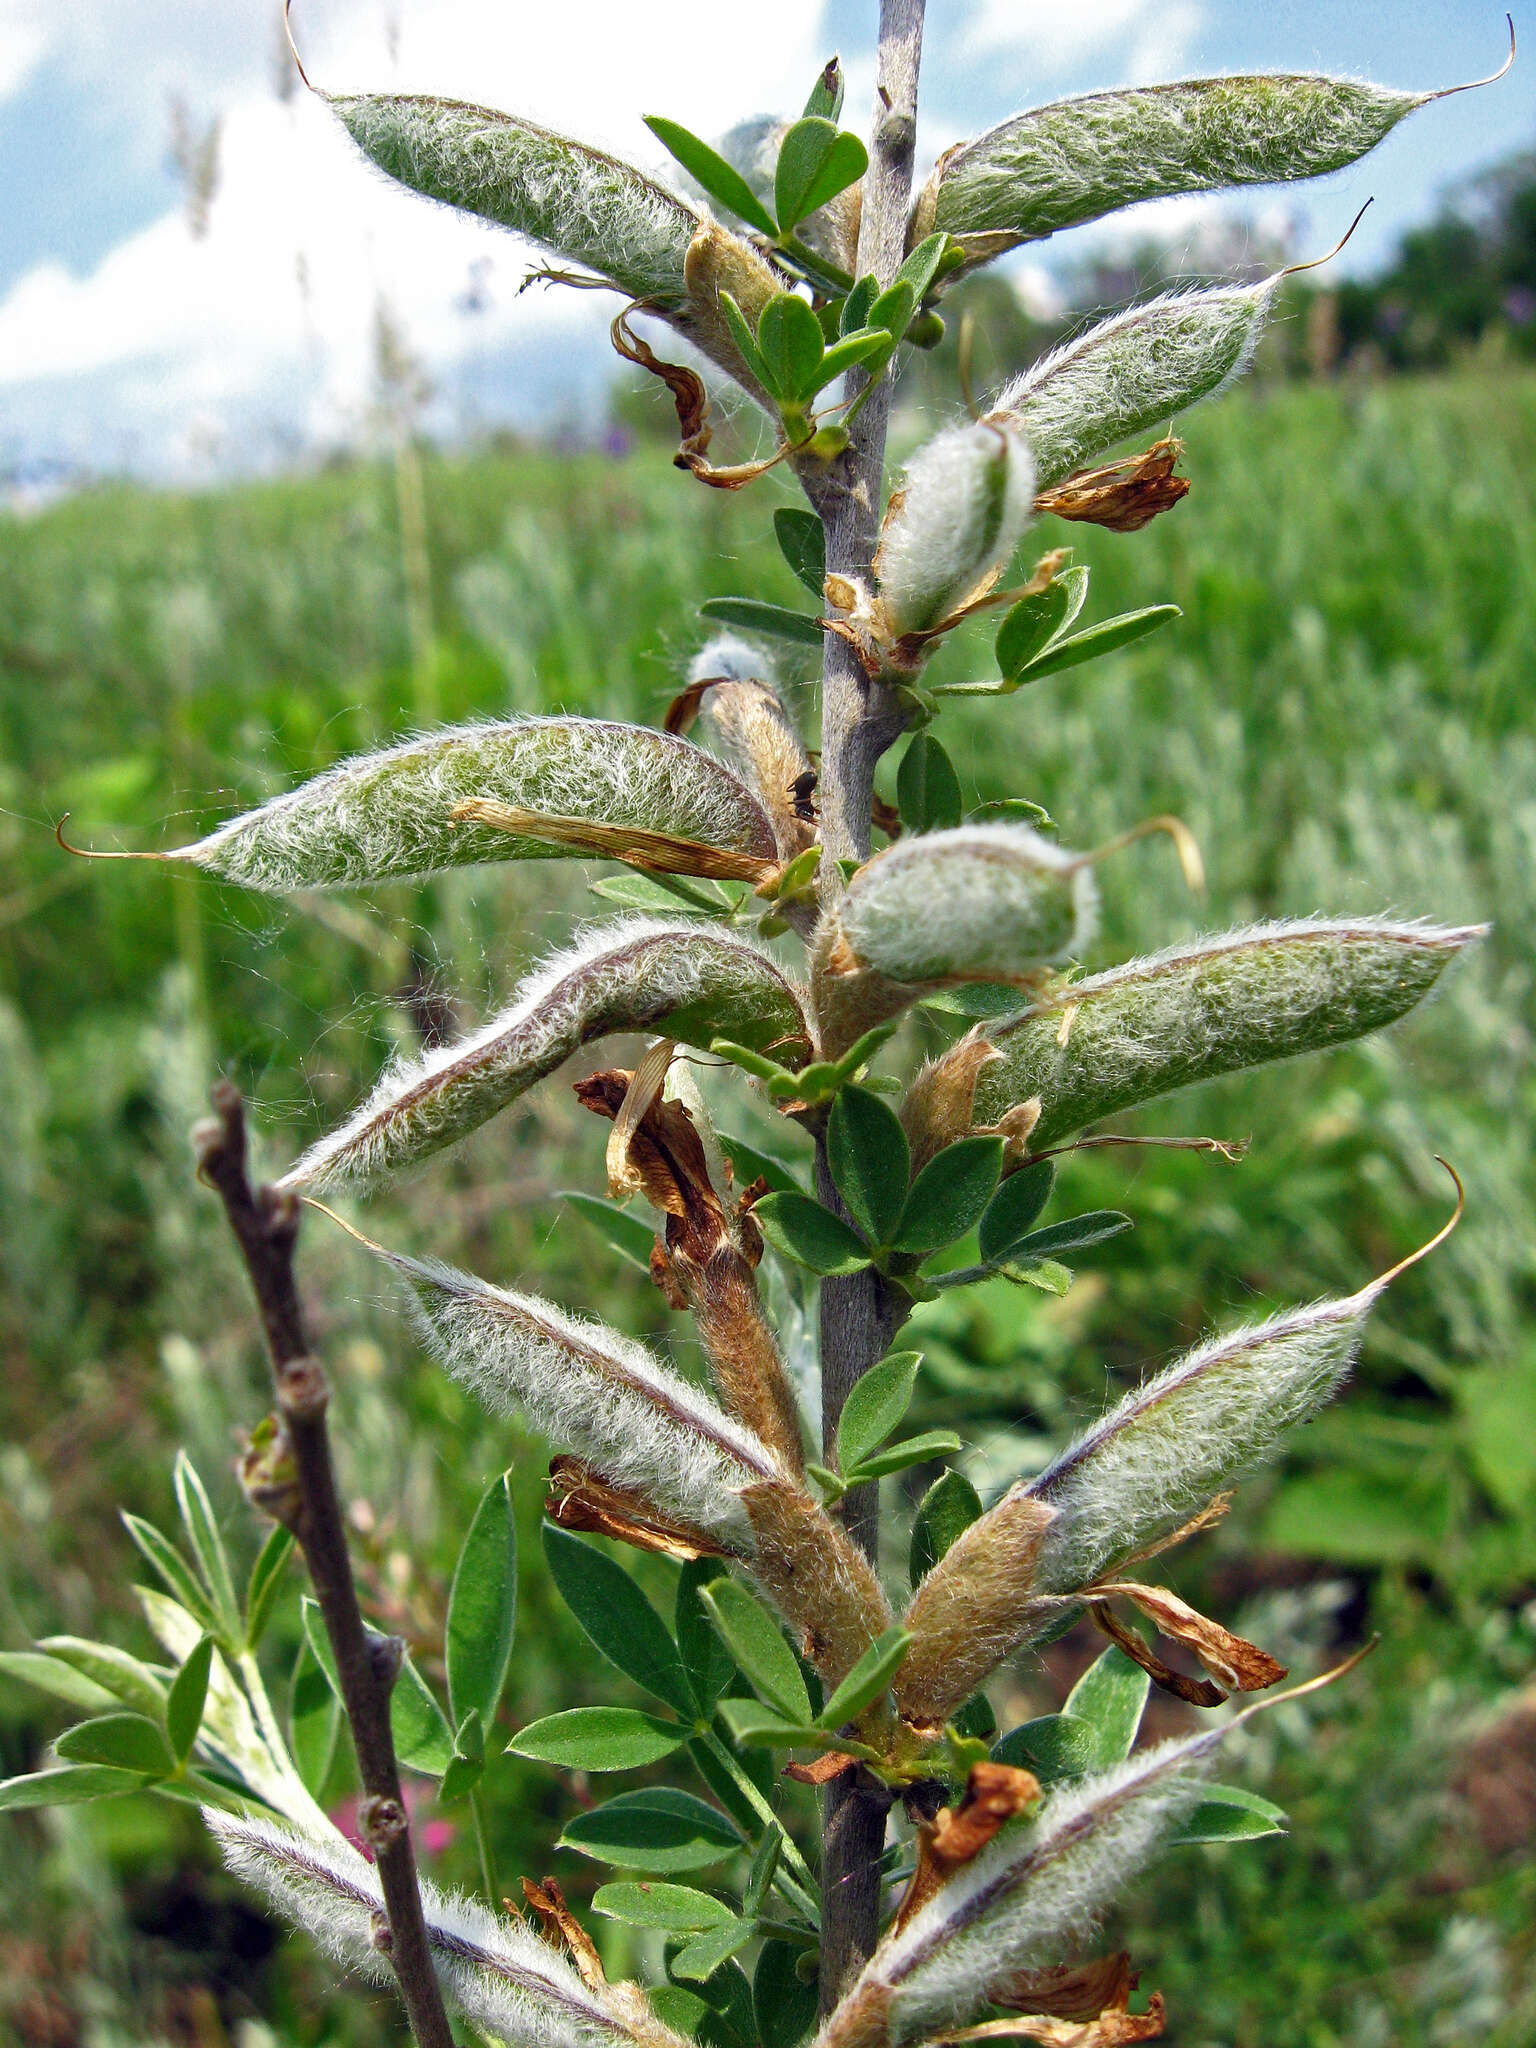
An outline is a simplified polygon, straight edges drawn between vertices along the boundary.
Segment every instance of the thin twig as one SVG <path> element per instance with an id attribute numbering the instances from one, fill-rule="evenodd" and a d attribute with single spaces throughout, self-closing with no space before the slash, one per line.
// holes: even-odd
<path id="1" fill-rule="evenodd" d="M 364 1792 L 358 1820 L 379 1872 L 386 1913 L 374 1939 L 393 1967 L 417 2048 L 453 2048 L 453 2040 L 432 1961 L 390 1723 L 390 1692 L 404 1652 L 400 1639 L 372 1634 L 365 1628 L 356 1594 L 325 1419 L 330 1393 L 319 1361 L 310 1356 L 293 1264 L 301 1210 L 295 1198 L 264 1185 L 253 1191 L 248 1175 L 244 1107 L 237 1089 L 222 1081 L 211 1091 L 215 1117 L 199 1125 L 192 1136 L 200 1177 L 218 1192 L 246 1265 L 266 1338 L 293 1481 L 277 1511 L 301 1545 L 331 1646 Z"/>

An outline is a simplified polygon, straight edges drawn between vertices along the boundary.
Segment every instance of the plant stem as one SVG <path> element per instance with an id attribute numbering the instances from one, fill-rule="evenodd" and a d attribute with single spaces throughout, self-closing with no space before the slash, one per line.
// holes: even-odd
<path id="1" fill-rule="evenodd" d="M 850 644 L 830 633 L 824 641 L 820 802 L 824 873 L 833 877 L 837 859 L 868 857 L 875 769 L 902 729 L 902 716 L 891 688 L 866 675 Z M 911 191 L 917 92 L 925 0 L 881 0 L 875 110 L 855 272 L 888 284 L 903 259 Z M 825 2014 L 872 1951 L 878 1935 L 881 1857 L 890 1795 L 855 1770 L 832 1782 L 825 1793 L 820 2004 Z M 827 572 L 868 579 L 877 541 L 892 383 L 887 373 L 850 413 L 850 445 L 822 477 L 804 467 L 802 481 L 824 524 Z M 879 1275 L 869 1272 L 823 1282 L 820 1299 L 824 1462 L 834 1463 L 836 1426 L 849 1390 L 883 1353 L 901 1317 L 895 1292 Z M 878 1488 L 854 1488 L 837 1509 L 861 1547 L 873 1558 L 878 1548 Z M 817 1175 L 819 1197 L 837 1206 L 823 1149 L 818 1142 Z M 859 402 L 864 373 L 851 372 L 846 390 Z"/>
<path id="2" fill-rule="evenodd" d="M 295 1199 L 266 1186 L 252 1190 L 247 1171 L 244 1108 L 237 1089 L 223 1081 L 213 1088 L 214 1119 L 198 1126 L 193 1138 L 200 1176 L 218 1192 L 247 1267 L 268 1347 L 293 1483 L 282 1516 L 302 1548 L 332 1649 L 364 1794 L 359 1810 L 360 1825 L 378 1869 L 386 1911 L 376 1941 L 392 1964 L 417 2048 L 454 2048 L 429 1945 L 390 1723 L 390 1691 L 403 1651 L 398 1640 L 369 1634 L 358 1606 L 325 1417 L 330 1393 L 318 1361 L 310 1355 L 293 1270 L 299 1211 Z"/>
<path id="3" fill-rule="evenodd" d="M 484 1807 L 480 1790 L 477 1786 L 469 1792 L 468 1801 L 471 1813 L 480 1866 L 482 1883 L 491 1910 L 496 1913 L 500 1908 L 500 1899 L 494 1858 L 486 1828 Z"/>

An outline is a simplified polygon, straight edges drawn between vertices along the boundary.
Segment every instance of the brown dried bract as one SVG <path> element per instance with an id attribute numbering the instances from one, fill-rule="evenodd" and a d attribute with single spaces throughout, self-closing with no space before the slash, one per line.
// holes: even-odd
<path id="1" fill-rule="evenodd" d="M 642 300 L 621 312 L 611 324 L 610 335 L 615 350 L 626 360 L 664 381 L 672 396 L 679 424 L 680 444 L 673 463 L 715 488 L 737 490 L 776 464 L 787 450 L 782 450 L 767 461 L 720 468 L 709 464 L 706 453 L 711 439 L 708 396 L 703 380 L 690 367 L 662 360 L 629 325 L 629 313 L 648 309 Z"/>
<path id="2" fill-rule="evenodd" d="M 1005 1823 L 1032 1808 L 1041 1799 L 1041 1786 L 1032 1773 L 1008 1765 L 986 1762 L 972 1766 L 961 1801 L 956 1807 L 942 1807 L 932 1823 L 920 1826 L 916 1867 L 890 1930 L 898 1935 L 941 1886 L 990 1842 Z"/>
<path id="3" fill-rule="evenodd" d="M 1076 473 L 1036 496 L 1036 511 L 1053 513 L 1064 520 L 1091 523 L 1119 532 L 1136 531 L 1179 502 L 1190 490 L 1189 480 L 1172 474 L 1183 444 L 1168 436 L 1138 456 L 1094 470 Z"/>
<path id="4" fill-rule="evenodd" d="M 603 1535 L 640 1549 L 688 1561 L 704 1556 L 723 1556 L 728 1554 L 713 1538 L 689 1524 L 664 1520 L 645 1499 L 606 1480 L 583 1461 L 571 1455 L 559 1455 L 550 1462 L 550 1492 L 544 1507 L 550 1519 L 564 1528 Z"/>
<path id="5" fill-rule="evenodd" d="M 637 827 L 612 826 L 590 820 L 568 818 L 509 807 L 492 800 L 476 798 L 457 805 L 450 814 L 451 822 L 476 824 L 625 863 L 644 871 L 760 883 L 778 873 L 778 861 L 767 857 L 719 847 Z"/>
<path id="6" fill-rule="evenodd" d="M 823 1786 L 856 1766 L 858 1760 L 839 1751 L 825 1751 L 809 1763 L 791 1762 L 784 1767 L 783 1774 L 796 1782 L 814 1786 Z"/>
<path id="7" fill-rule="evenodd" d="M 1090 1589 L 1099 1598 L 1123 1598 L 1149 1617 L 1163 1635 L 1190 1648 L 1213 1678 L 1225 1689 L 1249 1692 L 1267 1689 L 1288 1675 L 1285 1667 L 1263 1650 L 1200 1613 L 1170 1589 L 1131 1582 L 1108 1582 Z"/>
<path id="8" fill-rule="evenodd" d="M 1128 1951 L 1119 1951 L 1080 1965 L 1061 1964 L 1051 1968 L 1013 1973 L 993 1981 L 986 1992 L 990 2003 L 1019 2011 L 1078 2021 L 1093 2020 L 1110 2011 L 1125 2011 L 1138 1980 Z"/>
<path id="9" fill-rule="evenodd" d="M 607 1980 L 595 1945 L 572 1913 L 556 1880 L 549 1876 L 541 1884 L 524 1877 L 521 1886 L 526 1903 L 538 1917 L 543 1938 L 555 1949 L 567 1949 L 583 1981 L 591 1991 L 604 1991 L 607 1987 Z M 503 1901 L 511 1911 L 512 1901 Z"/>

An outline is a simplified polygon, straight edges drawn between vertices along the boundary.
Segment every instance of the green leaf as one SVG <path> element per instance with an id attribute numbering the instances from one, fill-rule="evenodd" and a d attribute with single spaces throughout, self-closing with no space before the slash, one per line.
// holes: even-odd
<path id="1" fill-rule="evenodd" d="M 757 1930 L 754 1920 L 732 1916 L 729 1920 L 686 1945 L 672 1960 L 671 1969 L 674 1977 L 696 1982 L 706 1981 L 755 1937 Z"/>
<path id="2" fill-rule="evenodd" d="M 471 1712 L 477 1712 L 484 1727 L 492 1727 L 506 1681 L 515 1633 L 517 1596 L 517 1544 L 508 1473 L 503 1473 L 488 1487 L 478 1505 L 459 1554 L 449 1595 L 445 1633 L 445 1658 L 450 1717 L 456 1726 Z"/>
<path id="3" fill-rule="evenodd" d="M 726 1568 L 720 1559 L 702 1558 L 685 1563 L 679 1578 L 674 1611 L 674 1628 L 681 1661 L 688 1676 L 698 1710 L 707 1717 L 735 1675 L 735 1666 L 699 1596 L 701 1588 L 725 1575 Z"/>
<path id="4" fill-rule="evenodd" d="M 731 1958 L 701 1989 L 709 2007 L 699 2024 L 698 2037 L 702 2048 L 758 2048 L 755 2036 L 750 1988 L 739 1963 Z"/>
<path id="5" fill-rule="evenodd" d="M 1094 1729 L 1098 1747 L 1094 1766 L 1103 1771 L 1126 1758 L 1134 1744 L 1150 1686 L 1150 1677 L 1113 1644 L 1090 1666 L 1070 1692 L 1062 1712 L 1088 1723 Z"/>
<path id="6" fill-rule="evenodd" d="M 1003 1140 L 997 1137 L 967 1137 L 944 1148 L 921 1170 L 910 1190 L 891 1247 L 902 1253 L 924 1253 L 943 1247 L 967 1234 L 984 1212 L 997 1185 L 1003 1157 Z"/>
<path id="7" fill-rule="evenodd" d="M 589 892 L 622 908 L 652 914 L 676 916 L 681 908 L 689 913 L 722 918 L 730 914 L 733 905 L 707 881 L 691 887 L 675 878 L 629 872 L 617 875 L 599 877 L 587 883 Z"/>
<path id="8" fill-rule="evenodd" d="M 704 141 L 679 124 L 662 116 L 645 116 L 646 125 L 703 190 L 741 220 L 771 238 L 777 236 L 777 226 L 744 177 Z"/>
<path id="9" fill-rule="evenodd" d="M 666 1983 L 647 1988 L 647 1996 L 654 2012 L 661 2021 L 686 2038 L 699 2036 L 702 2023 L 713 2018 L 711 2009 L 705 2000 L 696 1993 L 678 1985 Z"/>
<path id="10" fill-rule="evenodd" d="M 60 1660 L 134 1710 L 158 1722 L 165 1712 L 166 1685 L 148 1665 L 114 1646 L 69 1636 L 55 1636 L 42 1639 L 36 1646 L 41 1652 Z"/>
<path id="11" fill-rule="evenodd" d="M 799 1952 L 787 1942 L 768 1940 L 761 1951 L 754 1970 L 752 1996 L 757 2035 L 762 2048 L 797 2048 L 815 2026 L 817 2011 L 817 1984 L 798 1975 Z"/>
<path id="12" fill-rule="evenodd" d="M 1102 1731 L 1096 1724 L 1070 1712 L 1033 1719 L 1008 1732 L 991 1750 L 994 1761 L 1031 1770 L 1045 1786 L 1086 1775 L 1100 1767 Z"/>
<path id="13" fill-rule="evenodd" d="M 594 1911 L 630 1924 L 680 1933 L 702 1932 L 730 1923 L 737 1917 L 723 1901 L 691 1887 L 664 1883 L 618 1881 L 598 1886 L 591 1901 Z"/>
<path id="14" fill-rule="evenodd" d="M 0 1676 L 26 1684 L 81 1711 L 91 1714 L 113 1707 L 115 1697 L 113 1693 L 63 1660 L 37 1652 L 0 1652 Z"/>
<path id="15" fill-rule="evenodd" d="M 955 1735 L 965 1741 L 985 1741 L 996 1733 L 996 1717 L 990 1701 L 983 1690 L 971 1696 L 953 1717 L 952 1725 Z"/>
<path id="16" fill-rule="evenodd" d="M 818 601 L 822 600 L 825 571 L 825 534 L 820 518 L 808 509 L 782 506 L 775 509 L 773 521 L 775 537 L 782 555 L 793 573 Z"/>
<path id="17" fill-rule="evenodd" d="M 743 1895 L 743 1914 L 754 1917 L 763 1908 L 779 1864 L 786 1838 L 777 1824 L 766 1825 L 753 1857 Z"/>
<path id="18" fill-rule="evenodd" d="M 839 58 L 834 56 L 823 69 L 811 91 L 803 111 L 806 117 L 818 116 L 835 123 L 839 118 L 842 110 L 844 94 L 844 79 Z"/>
<path id="19" fill-rule="evenodd" d="M 767 602 L 744 597 L 711 598 L 698 607 L 701 616 L 736 626 L 748 632 L 784 638 L 805 645 L 820 647 L 823 639 L 823 629 L 816 618 Z"/>
<path id="20" fill-rule="evenodd" d="M 836 1688 L 817 1717 L 818 1724 L 834 1732 L 886 1693 L 905 1657 L 914 1636 L 898 1625 L 884 1631 L 857 1661 Z"/>
<path id="21" fill-rule="evenodd" d="M 708 1048 L 716 1057 L 722 1058 L 765 1081 L 783 1081 L 793 1086 L 797 1077 L 777 1062 L 752 1048 L 722 1037 L 713 1037 Z"/>
<path id="22" fill-rule="evenodd" d="M 726 1577 L 699 1588 L 699 1598 L 711 1617 L 733 1659 L 760 1697 L 791 1723 L 804 1724 L 813 1720 L 812 1709 L 801 1668 L 775 1617 L 743 1585 Z"/>
<path id="23" fill-rule="evenodd" d="M 901 339 L 910 323 L 917 304 L 916 295 L 910 283 L 904 279 L 893 283 L 878 295 L 869 306 L 866 321 L 867 326 L 882 328 L 891 336 L 893 343 Z"/>
<path id="24" fill-rule="evenodd" d="M 1038 658 L 1066 627 L 1072 605 L 1072 588 L 1062 576 L 1055 576 L 1042 590 L 1021 598 L 1007 611 L 996 635 L 995 652 L 1000 673 L 1010 683 L 1017 681 L 1031 662 Z"/>
<path id="25" fill-rule="evenodd" d="M 1287 1816 L 1281 1808 L 1240 1786 L 1210 1785 L 1203 1788 L 1200 1801 L 1168 1838 L 1172 1846 L 1254 1840 L 1287 1832 Z"/>
<path id="26" fill-rule="evenodd" d="M 721 1702 L 719 1711 L 735 1742 L 743 1746 L 793 1749 L 809 1748 L 821 1751 L 836 1751 L 875 1760 L 879 1753 L 868 1745 L 856 1742 L 812 1722 L 786 1719 L 754 1699 L 734 1697 Z"/>
<path id="27" fill-rule="evenodd" d="M 1019 673 L 1017 681 L 1032 681 L 1112 652 L 1145 636 L 1182 615 L 1180 607 L 1170 604 L 1161 604 L 1117 616 L 1057 641 Z"/>
<path id="28" fill-rule="evenodd" d="M 1133 1228 L 1133 1219 L 1121 1211 L 1091 1211 L 1026 1234 L 993 1255 L 996 1262 L 1033 1263 L 1059 1252 L 1075 1251 L 1109 1240 Z"/>
<path id="29" fill-rule="evenodd" d="M 791 126 L 782 141 L 775 171 L 775 205 L 781 234 L 786 234 L 864 174 L 869 161 L 863 143 L 852 132 L 840 132 L 828 118 L 810 114 Z"/>
<path id="30" fill-rule="evenodd" d="M 391 1726 L 398 1763 L 425 1775 L 442 1777 L 454 1754 L 453 1733 L 442 1709 L 407 1654 L 392 1689 L 390 1701 Z"/>
<path id="31" fill-rule="evenodd" d="M 484 1777 L 485 1765 L 484 1759 L 473 1759 L 457 1753 L 451 1759 L 438 1784 L 434 1797 L 434 1805 L 440 1809 L 453 1805 L 467 1798 Z"/>
<path id="32" fill-rule="evenodd" d="M 771 1192 L 804 1193 L 792 1173 L 781 1161 L 738 1138 L 722 1133 L 718 1137 L 722 1148 L 731 1164 L 739 1187 L 749 1186 L 760 1177 L 766 1180 Z"/>
<path id="33" fill-rule="evenodd" d="M 318 1601 L 308 1594 L 301 1597 L 301 1619 L 305 1637 L 318 1665 L 337 1700 L 342 1701 L 342 1691 L 333 1649 L 324 1625 L 323 1617 Z"/>
<path id="34" fill-rule="evenodd" d="M 140 1790 L 147 1780 L 136 1772 L 99 1765 L 78 1765 L 50 1768 L 0 1781 L 0 1812 L 19 1811 L 55 1805 L 80 1803 Z"/>
<path id="35" fill-rule="evenodd" d="M 883 1244 L 894 1229 L 901 1213 L 910 1177 L 910 1148 L 898 1115 L 876 1094 L 850 1082 L 838 1092 L 829 1117 L 826 1136 L 828 1162 L 834 1184 L 857 1226 L 872 1244 Z"/>
<path id="36" fill-rule="evenodd" d="M 1074 1280 L 1071 1270 L 1054 1261 L 1045 1260 L 1028 1267 L 1010 1267 L 1007 1272 L 1008 1279 L 1025 1284 L 1058 1298 L 1064 1297 L 1070 1290 Z"/>
<path id="37" fill-rule="evenodd" d="M 719 294 L 719 304 L 736 347 L 749 371 L 772 397 L 784 401 L 790 394 L 778 390 L 770 367 L 762 356 L 754 333 L 733 295 L 723 289 Z"/>
<path id="38" fill-rule="evenodd" d="M 839 321 L 839 332 L 845 336 L 865 330 L 870 310 L 879 294 L 878 281 L 871 273 L 856 281 L 845 297 Z"/>
<path id="39" fill-rule="evenodd" d="M 321 1798 L 335 1758 L 342 1720 L 340 1701 L 306 1634 L 301 1640 L 289 1687 L 289 1728 L 292 1753 L 302 1781 L 315 1799 Z"/>
<path id="40" fill-rule="evenodd" d="M 798 400 L 813 394 L 818 387 L 817 376 L 824 352 L 824 340 L 819 323 L 808 302 L 794 293 L 778 293 L 769 299 L 760 316 L 757 331 L 758 349 L 771 374 L 773 389 L 787 399 Z"/>
<path id="41" fill-rule="evenodd" d="M 219 1624 L 213 1605 L 193 1570 L 176 1545 L 150 1524 L 124 1511 L 121 1518 L 134 1543 L 168 1591 L 209 1632 L 217 1631 Z"/>
<path id="42" fill-rule="evenodd" d="M 598 1772 L 642 1768 L 673 1752 L 688 1737 L 688 1728 L 635 1709 L 607 1706 L 576 1708 L 529 1723 L 507 1745 L 516 1754 L 567 1769 Z"/>
<path id="43" fill-rule="evenodd" d="M 846 1397 L 837 1427 L 836 1441 L 839 1469 L 844 1475 L 860 1464 L 898 1427 L 912 1400 L 921 1353 L 909 1350 L 890 1354 L 865 1371 Z"/>
<path id="44" fill-rule="evenodd" d="M 960 1439 L 952 1430 L 935 1430 L 904 1440 L 868 1455 L 841 1475 L 847 1484 L 857 1484 L 891 1475 L 916 1464 L 926 1463 L 955 1453 L 960 1447 Z"/>
<path id="45" fill-rule="evenodd" d="M 919 1506 L 913 1523 L 909 1546 L 909 1579 L 915 1589 L 970 1525 L 980 1517 L 984 1508 L 975 1487 L 959 1471 L 948 1470 L 930 1487 Z"/>
<path id="46" fill-rule="evenodd" d="M 575 1817 L 566 1827 L 558 1845 L 621 1867 L 673 1873 L 714 1864 L 743 1847 L 741 1834 L 721 1812 L 690 1794 L 665 1787 L 653 1787 L 626 1793 Z"/>
<path id="47" fill-rule="evenodd" d="M 241 1617 L 227 1555 L 202 1481 L 184 1450 L 177 1452 L 173 1474 L 174 1486 L 184 1528 L 219 1625 L 217 1631 L 222 1639 L 234 1644 L 241 1639 Z"/>
<path id="48" fill-rule="evenodd" d="M 263 1638 L 282 1585 L 284 1572 L 294 1548 L 294 1538 L 289 1530 L 274 1525 L 252 1568 L 246 1590 L 244 1642 L 247 1648 L 255 1649 Z"/>
<path id="49" fill-rule="evenodd" d="M 101 1716 L 79 1724 L 60 1735 L 54 1745 L 57 1754 L 67 1762 L 102 1765 L 152 1776 L 169 1775 L 177 1764 L 160 1725 L 142 1715 L 121 1712 Z"/>
<path id="50" fill-rule="evenodd" d="M 963 800 L 958 776 L 944 747 L 930 732 L 917 732 L 905 750 L 898 770 L 897 789 L 898 808 L 904 824 L 916 834 L 958 827 L 963 814 Z"/>
<path id="51" fill-rule="evenodd" d="M 845 1222 L 806 1194 L 785 1192 L 768 1194 L 751 1211 L 769 1243 L 783 1255 L 821 1275 L 853 1273 L 870 1264 L 868 1247 Z"/>
<path id="52" fill-rule="evenodd" d="M 981 1218 L 978 1235 L 981 1258 L 987 1264 L 998 1262 L 1030 1231 L 1049 1200 L 1055 1180 L 1055 1161 L 1043 1158 L 1020 1169 L 1002 1181 Z"/>
<path id="53" fill-rule="evenodd" d="M 192 1750 L 202 1721 L 215 1645 L 212 1638 L 204 1635 L 178 1672 L 169 1689 L 166 1706 L 166 1732 L 177 1763 L 184 1764 Z"/>
<path id="54" fill-rule="evenodd" d="M 918 304 L 925 298 L 939 274 L 950 242 L 949 236 L 942 231 L 928 236 L 909 253 L 895 274 L 892 283 L 903 283 L 911 286 Z"/>
<path id="55" fill-rule="evenodd" d="M 627 1263 L 648 1274 L 651 1250 L 656 1240 L 655 1232 L 642 1216 L 632 1213 L 605 1199 L 582 1192 L 562 1190 L 557 1197 L 593 1226 Z"/>
<path id="56" fill-rule="evenodd" d="M 690 1720 L 697 1711 L 692 1688 L 672 1636 L 641 1589 L 619 1563 L 588 1542 L 546 1520 L 542 1532 L 544 1550 L 557 1590 L 594 1646 L 624 1674 Z"/>
<path id="57" fill-rule="evenodd" d="M 820 366 L 817 389 L 821 389 L 856 366 L 884 358 L 890 350 L 890 338 L 883 330 L 865 329 L 844 336 L 827 349 Z"/>

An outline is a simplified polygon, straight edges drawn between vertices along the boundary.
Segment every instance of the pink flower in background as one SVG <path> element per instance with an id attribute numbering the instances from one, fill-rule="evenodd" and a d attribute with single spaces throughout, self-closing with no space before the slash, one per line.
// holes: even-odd
<path id="1" fill-rule="evenodd" d="M 404 1798 L 416 1848 L 423 1857 L 434 1858 L 441 1854 L 455 1838 L 458 1830 L 454 1823 L 441 1817 L 418 1819 L 422 1812 L 431 1808 L 432 1794 L 429 1787 L 413 1781 L 406 1781 L 403 1786 Z M 362 1838 L 358 1823 L 359 1794 L 353 1794 L 333 1809 L 328 1817 L 369 1861 L 373 1860 L 371 1851 Z"/>

